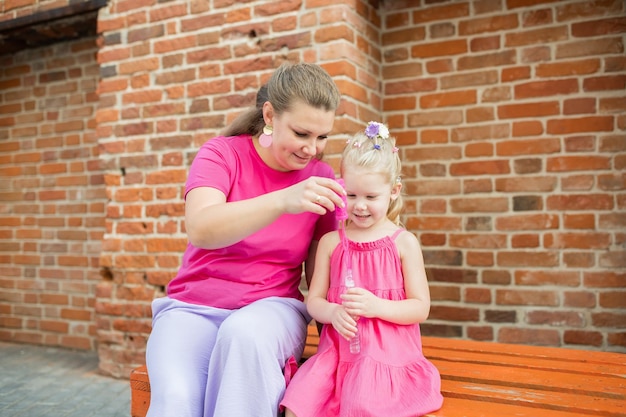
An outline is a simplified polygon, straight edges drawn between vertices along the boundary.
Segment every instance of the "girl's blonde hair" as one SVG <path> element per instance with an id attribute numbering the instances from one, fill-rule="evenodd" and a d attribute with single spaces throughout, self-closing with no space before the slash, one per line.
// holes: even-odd
<path id="1" fill-rule="evenodd" d="M 223 130 L 222 135 L 227 136 L 234 136 L 244 134 L 249 134 L 253 136 L 260 134 L 265 124 L 262 111 L 263 105 L 267 100 L 272 104 L 275 114 L 279 116 L 290 109 L 294 102 L 298 100 L 312 107 L 329 111 L 336 111 L 340 101 L 340 92 L 328 73 L 319 65 L 308 63 L 284 63 L 272 75 L 267 84 L 261 87 L 258 92 L 255 106 L 240 115 L 228 126 Z"/>
<path id="2" fill-rule="evenodd" d="M 401 182 L 401 162 L 395 142 L 394 138 L 389 136 L 386 128 L 383 124 L 374 123 L 378 126 L 382 126 L 386 134 L 372 136 L 367 134 L 368 130 L 358 133 L 349 139 L 342 155 L 340 170 L 342 178 L 346 169 L 351 166 L 363 168 L 371 172 L 383 175 L 387 180 L 391 187 L 396 185 Z M 402 196 L 400 193 L 395 200 L 391 200 L 387 213 L 388 219 L 399 226 L 400 223 L 400 217 L 403 207 L 403 201 Z M 374 122 L 370 122 L 368 129 L 372 124 Z"/>

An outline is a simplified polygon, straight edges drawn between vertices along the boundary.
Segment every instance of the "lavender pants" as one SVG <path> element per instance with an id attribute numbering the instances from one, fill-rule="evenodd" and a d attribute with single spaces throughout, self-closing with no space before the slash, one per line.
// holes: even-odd
<path id="1" fill-rule="evenodd" d="M 153 301 L 153 328 L 148 341 L 146 358 L 151 387 L 151 402 L 147 417 L 275 417 L 279 415 L 278 406 L 285 389 L 283 369 L 288 358 L 292 356 L 299 360 L 303 351 L 306 335 L 306 327 L 310 319 L 303 302 L 293 299 L 273 297 L 257 301 L 236 311 L 190 304 L 164 297 Z"/>

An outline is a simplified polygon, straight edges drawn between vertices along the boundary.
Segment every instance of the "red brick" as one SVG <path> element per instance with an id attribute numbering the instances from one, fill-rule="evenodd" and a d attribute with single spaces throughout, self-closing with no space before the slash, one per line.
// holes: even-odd
<path id="1" fill-rule="evenodd" d="M 569 61 L 545 63 L 538 64 L 535 71 L 536 76 L 549 78 L 550 77 L 559 77 L 577 75 L 585 75 L 599 72 L 601 65 L 600 59 L 582 59 L 584 60 Z"/>
<path id="2" fill-rule="evenodd" d="M 408 216 L 406 220 L 406 225 L 408 229 L 423 230 L 461 230 L 461 221 L 458 217 L 432 216 L 424 216 L 416 217 Z"/>
<path id="3" fill-rule="evenodd" d="M 475 322 L 479 320 L 479 310 L 475 308 L 454 307 L 442 306 L 431 306 L 430 312 L 429 319 L 436 320 L 447 320 L 464 322 L 465 321 L 471 321 Z"/>
<path id="4" fill-rule="evenodd" d="M 563 217 L 563 226 L 567 229 L 583 229 L 594 230 L 596 227 L 595 220 L 595 216 L 592 214 L 565 214 Z"/>
<path id="5" fill-rule="evenodd" d="M 530 266 L 539 267 L 556 267 L 559 263 L 559 259 L 558 252 L 554 251 L 550 252 L 532 251 L 520 251 L 510 252 L 500 251 L 496 257 L 496 264 L 502 267 L 526 267 Z"/>
<path id="6" fill-rule="evenodd" d="M 510 126 L 506 124 L 495 124 L 497 125 L 484 126 L 462 127 L 453 129 L 451 138 L 453 142 L 462 142 L 479 140 L 490 139 L 500 139 L 509 137 L 510 133 Z"/>
<path id="7" fill-rule="evenodd" d="M 544 236 L 544 245 L 546 248 L 575 249 L 608 249 L 611 239 L 610 235 L 607 233 L 588 233 L 582 232 L 580 233 L 549 233 Z"/>
<path id="8" fill-rule="evenodd" d="M 494 52 L 489 54 L 466 56 L 458 57 L 458 70 L 470 70 L 474 69 L 485 68 L 514 65 L 516 62 L 516 57 L 512 49 L 500 52 Z"/>
<path id="9" fill-rule="evenodd" d="M 626 314 L 619 312 L 608 312 L 604 313 L 596 313 L 592 314 L 592 325 L 599 327 L 605 327 L 624 328 L 626 321 Z"/>
<path id="10" fill-rule="evenodd" d="M 576 40 L 575 42 L 556 44 L 556 50 L 555 57 L 559 59 L 579 57 L 584 57 L 604 55 L 619 54 L 624 53 L 624 46 L 621 37 L 606 37 L 601 39 L 585 40 Z"/>
<path id="11" fill-rule="evenodd" d="M 389 31 L 382 34 L 382 45 L 387 46 L 406 43 L 413 43 L 423 41 L 426 37 L 425 33 L 425 29 L 422 27 L 415 28 L 405 29 Z"/>
<path id="12" fill-rule="evenodd" d="M 592 346 L 598 347 L 602 345 L 604 338 L 601 332 L 593 331 L 571 330 L 565 330 L 563 335 L 563 339 L 564 343 L 569 344 Z"/>
<path id="13" fill-rule="evenodd" d="M 518 122 L 514 122 L 512 125 L 512 133 L 514 137 L 530 136 L 534 136 L 539 135 L 543 133 L 543 126 L 541 122 L 537 121 L 522 121 Z"/>
<path id="14" fill-rule="evenodd" d="M 473 266 L 482 266 L 480 267 L 492 266 L 495 264 L 494 257 L 492 252 L 482 252 L 470 251 L 472 252 L 467 252 L 466 257 L 466 261 L 468 265 Z"/>
<path id="15" fill-rule="evenodd" d="M 557 184 L 557 179 L 552 177 L 525 177 L 523 178 L 517 177 L 515 178 L 497 178 L 495 182 L 496 188 L 495 186 L 496 191 L 505 192 L 520 192 L 543 191 L 555 191 Z"/>
<path id="16" fill-rule="evenodd" d="M 622 212 L 612 212 L 614 213 L 600 214 L 598 220 L 598 225 L 600 229 L 607 229 L 609 230 L 614 229 L 618 229 L 623 228 L 626 224 L 626 213 Z"/>
<path id="17" fill-rule="evenodd" d="M 558 21 L 578 20 L 584 17 L 588 17 L 601 16 L 611 14 L 618 14 L 623 11 L 623 5 L 619 1 L 609 0 L 594 0 L 593 2 L 573 3 L 566 3 L 556 7 L 556 15 Z"/>
<path id="18" fill-rule="evenodd" d="M 500 36 L 489 36 L 488 37 L 474 38 L 470 40 L 470 50 L 474 52 L 478 51 L 495 50 L 500 49 Z"/>
<path id="19" fill-rule="evenodd" d="M 609 271 L 605 272 L 584 272 L 584 283 L 585 287 L 594 288 L 626 288 L 626 273 L 620 272 L 614 272 Z"/>
<path id="20" fill-rule="evenodd" d="M 471 340 L 488 341 L 493 341 L 494 337 L 493 332 L 493 328 L 488 326 L 467 326 L 466 330 L 468 339 L 469 337 Z"/>
<path id="21" fill-rule="evenodd" d="M 547 290 L 543 291 L 537 290 L 522 290 L 518 289 L 514 290 L 502 289 L 496 289 L 496 304 L 501 305 L 513 305 L 536 306 L 558 306 L 559 300 L 556 292 Z"/>
<path id="22" fill-rule="evenodd" d="M 262 16 L 268 16 L 275 15 L 300 9 L 301 5 L 301 0 L 286 0 L 279 2 L 274 2 L 257 6 L 254 9 L 255 14 Z"/>
<path id="23" fill-rule="evenodd" d="M 420 8 L 412 13 L 413 22 L 418 23 L 423 23 L 441 20 L 442 21 L 449 21 L 450 19 L 468 16 L 470 15 L 469 5 L 464 3 L 445 5 L 432 7 Z"/>
<path id="24" fill-rule="evenodd" d="M 601 307 L 613 309 L 622 309 L 626 308 L 626 292 L 622 291 L 613 291 L 606 293 L 599 293 L 599 304 Z"/>
<path id="25" fill-rule="evenodd" d="M 565 326 L 572 327 L 583 327 L 585 323 L 583 314 L 578 312 L 554 311 L 546 311 L 539 310 L 527 312 L 526 321 L 528 324 L 539 325 L 548 325 L 554 327 L 561 327 Z"/>
<path id="26" fill-rule="evenodd" d="M 574 37 L 585 37 L 598 36 L 610 34 L 617 34 L 626 32 L 625 28 L 626 26 L 626 17 L 619 17 L 617 18 L 611 18 L 591 21 L 587 21 L 579 23 L 573 23 L 571 26 L 571 32 Z"/>
<path id="27" fill-rule="evenodd" d="M 518 15 L 516 14 L 510 14 L 506 15 L 500 15 L 474 19 L 468 20 L 462 20 L 459 24 L 459 35 L 464 36 L 482 33 L 504 31 L 517 28 L 519 26 Z"/>
<path id="28" fill-rule="evenodd" d="M 563 254 L 563 263 L 566 268 L 575 268 L 580 269 L 593 267 L 596 263 L 593 253 L 585 252 L 568 252 Z"/>
<path id="29" fill-rule="evenodd" d="M 577 79 L 560 79 L 562 80 L 540 81 L 536 81 L 515 85 L 514 90 L 515 98 L 520 99 L 536 97 L 544 97 L 556 95 L 562 95 L 575 93 L 579 91 Z"/>
<path id="30" fill-rule="evenodd" d="M 544 44 L 560 42 L 568 39 L 568 26 L 556 26 L 558 27 L 553 27 L 507 33 L 505 36 L 505 41 L 504 43 L 506 47 L 516 47 L 537 44 Z"/>
<path id="31" fill-rule="evenodd" d="M 626 332 L 612 332 L 607 335 L 607 344 L 610 346 L 618 346 L 622 348 L 626 347 Z"/>
<path id="32" fill-rule="evenodd" d="M 614 76 L 603 76 L 593 77 L 587 78 L 583 80 L 583 89 L 585 92 L 594 91 L 608 91 L 612 90 L 623 91 L 626 87 L 626 75 L 616 75 Z"/>
<path id="33" fill-rule="evenodd" d="M 519 270 L 515 274 L 515 281 L 516 285 L 535 285 L 540 286 L 542 285 L 568 287 L 576 287 L 580 285 L 581 281 L 579 272 L 569 271 L 543 271 Z"/>
<path id="34" fill-rule="evenodd" d="M 567 156 L 565 157 L 552 157 L 547 159 L 546 170 L 549 172 L 562 172 L 575 171 L 598 170 L 608 170 L 611 166 L 611 159 L 608 157 L 573 156 Z"/>
<path id="35" fill-rule="evenodd" d="M 613 200 L 610 196 L 602 194 L 576 194 L 572 195 L 567 195 L 549 196 L 547 199 L 547 206 L 548 210 L 559 210 L 563 211 L 580 210 L 609 210 L 613 208 Z"/>
<path id="36" fill-rule="evenodd" d="M 494 112 L 493 108 L 489 107 L 475 107 L 467 110 L 467 119 L 468 123 L 477 123 L 495 120 Z"/>
<path id="37" fill-rule="evenodd" d="M 477 249 L 492 249 L 505 248 L 507 245 L 507 240 L 506 236 L 502 234 L 498 235 L 492 234 L 487 235 L 483 234 L 475 234 L 466 233 L 462 234 L 450 234 L 448 245 L 452 247 L 457 247 Z"/>
<path id="38" fill-rule="evenodd" d="M 520 235 L 515 235 L 511 237 L 511 247 L 516 248 L 538 248 L 540 245 L 539 236 L 534 234 L 518 234 Z"/>
<path id="39" fill-rule="evenodd" d="M 524 27 L 541 26 L 553 23 L 553 14 L 551 9 L 546 8 L 544 9 L 532 10 L 522 13 L 522 26 Z"/>
<path id="40" fill-rule="evenodd" d="M 474 86 L 489 85 L 498 84 L 498 75 L 497 71 L 490 69 L 482 71 L 478 71 L 470 73 L 456 73 L 451 75 L 441 76 L 440 83 L 442 89 L 456 89 Z"/>
<path id="41" fill-rule="evenodd" d="M 481 175 L 497 175 L 510 173 L 510 169 L 508 161 L 498 160 L 484 160 L 482 161 L 452 163 L 450 166 L 450 174 L 454 176 Z"/>
<path id="42" fill-rule="evenodd" d="M 511 277 L 509 272 L 504 270 L 485 270 L 482 275 L 482 280 L 485 284 L 494 285 L 507 285 L 511 283 Z"/>
<path id="43" fill-rule="evenodd" d="M 599 255 L 598 263 L 600 267 L 607 268 L 626 268 L 626 251 L 620 250 L 612 250 L 614 251 L 604 252 Z"/>
<path id="44" fill-rule="evenodd" d="M 466 303 L 481 304 L 491 304 L 491 293 L 489 289 L 477 288 L 466 288 L 464 292 L 464 300 Z"/>
<path id="45" fill-rule="evenodd" d="M 392 97 L 394 98 L 384 99 L 383 102 L 383 110 L 388 111 L 401 111 L 412 110 L 416 108 L 417 103 L 415 97 Z"/>
<path id="46" fill-rule="evenodd" d="M 564 291 L 564 306 L 568 307 L 583 308 L 593 308 L 597 306 L 596 295 L 594 292 L 584 291 Z"/>
<path id="47" fill-rule="evenodd" d="M 432 74 L 436 74 L 441 73 L 450 72 L 454 70 L 453 61 L 450 59 L 434 59 L 436 60 L 431 60 L 426 63 L 426 69 L 428 73 Z"/>
<path id="48" fill-rule="evenodd" d="M 465 156 L 470 157 L 481 157 L 490 156 L 494 155 L 494 148 L 492 143 L 482 143 L 471 143 L 466 145 L 465 152 Z"/>
<path id="49" fill-rule="evenodd" d="M 523 66 L 525 67 L 520 67 L 506 68 L 502 70 L 502 82 L 509 82 L 516 81 L 524 79 L 531 79 L 531 68 L 527 66 Z"/>
<path id="50" fill-rule="evenodd" d="M 508 202 L 506 198 L 492 197 L 494 198 L 455 198 L 450 201 L 450 206 L 453 213 L 465 213 L 480 212 L 491 213 L 506 212 L 508 209 Z"/>
<path id="51" fill-rule="evenodd" d="M 458 55 L 466 53 L 468 50 L 468 46 L 465 40 L 460 39 L 458 40 L 453 40 L 430 43 L 420 43 L 411 47 L 411 56 L 414 58 L 420 58 L 420 59 L 437 57 L 451 55 Z"/>
<path id="52" fill-rule="evenodd" d="M 622 113 L 626 111 L 626 97 L 616 97 L 614 98 L 609 97 L 605 98 L 600 98 L 598 107 L 601 112 L 606 113 L 613 113 L 622 112 Z"/>
<path id="53" fill-rule="evenodd" d="M 435 126 L 439 127 L 442 125 L 458 125 L 463 119 L 463 112 L 460 110 L 442 110 L 440 111 L 435 111 L 421 112 L 408 115 L 407 126 L 412 127 Z"/>
<path id="54" fill-rule="evenodd" d="M 458 181 L 452 180 L 429 180 L 427 181 L 423 180 L 421 181 L 407 184 L 405 188 L 407 193 L 420 196 L 422 195 L 429 196 L 440 195 L 458 194 L 460 190 L 460 185 Z"/>
<path id="55" fill-rule="evenodd" d="M 423 235 L 422 233 L 420 240 L 423 246 L 440 246 L 445 244 L 446 240 L 446 236 L 443 234 L 428 233 L 424 233 Z"/>

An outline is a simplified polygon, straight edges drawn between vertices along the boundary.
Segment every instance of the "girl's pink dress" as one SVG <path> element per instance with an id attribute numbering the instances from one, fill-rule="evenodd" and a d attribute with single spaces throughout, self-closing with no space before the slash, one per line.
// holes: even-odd
<path id="1" fill-rule="evenodd" d="M 330 324 L 323 327 L 317 353 L 306 361 L 291 380 L 281 404 L 290 409 L 299 417 L 318 417 L 325 416 L 360 417 L 371 416 L 416 417 L 439 409 L 444 401 L 440 391 L 440 374 L 433 364 L 423 357 L 419 324 L 409 325 L 399 325 L 378 319 L 370 319 L 362 317 L 358 322 L 361 350 L 357 355 L 349 352 L 349 344 Z M 406 299 L 400 258 L 393 240 L 405 229 L 399 229 L 395 234 L 373 242 L 360 243 L 349 241 L 349 254 L 356 286 L 366 288 L 379 297 L 394 300 Z M 344 251 L 340 243 L 332 253 L 330 286 L 327 297 L 330 302 L 341 303 L 340 294 L 345 291 L 343 278 L 345 274 Z"/>

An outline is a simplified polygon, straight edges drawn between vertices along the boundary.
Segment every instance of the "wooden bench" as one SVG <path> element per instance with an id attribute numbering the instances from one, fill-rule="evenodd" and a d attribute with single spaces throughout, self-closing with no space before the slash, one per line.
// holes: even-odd
<path id="1" fill-rule="evenodd" d="M 441 373 L 444 404 L 440 410 L 427 416 L 436 417 L 502 417 L 506 416 L 527 417 L 626 417 L 626 354 L 556 348 L 469 341 L 431 337 L 423 337 L 423 348 L 425 356 L 434 363 Z M 146 367 L 142 366 L 131 373 L 131 417 L 142 417 L 146 415 L 150 399 L 150 387 Z M 315 353 L 319 339 L 316 327 L 310 324 L 304 357 L 308 357 Z"/>

